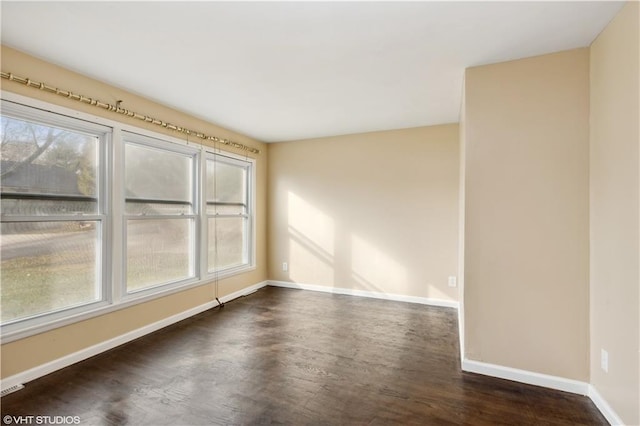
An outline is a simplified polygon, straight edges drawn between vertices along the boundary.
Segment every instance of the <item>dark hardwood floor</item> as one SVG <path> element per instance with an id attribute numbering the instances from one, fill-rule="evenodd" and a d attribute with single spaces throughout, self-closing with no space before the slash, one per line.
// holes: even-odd
<path id="1" fill-rule="evenodd" d="M 544 425 L 607 424 L 592 402 L 585 397 L 473 374 L 460 372 L 456 312 L 452 309 L 304 291 L 268 287 L 254 294 L 227 304 L 224 308 L 211 310 L 27 384 L 25 389 L 2 397 L 2 415 L 79 416 L 81 425 L 242 425 L 265 424 L 312 425 L 453 424 L 486 425 Z"/>

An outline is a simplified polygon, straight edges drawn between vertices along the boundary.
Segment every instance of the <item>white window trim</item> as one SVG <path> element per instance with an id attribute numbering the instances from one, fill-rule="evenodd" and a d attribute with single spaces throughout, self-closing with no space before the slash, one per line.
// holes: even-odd
<path id="1" fill-rule="evenodd" d="M 120 310 L 193 288 L 210 284 L 214 281 L 256 270 L 256 216 L 255 212 L 256 188 L 256 159 L 197 144 L 130 125 L 10 92 L 0 91 L 1 99 L 60 115 L 111 128 L 111 147 L 103 155 L 107 177 L 103 182 L 104 205 L 106 218 L 103 230 L 103 238 L 108 238 L 103 251 L 104 300 L 90 304 L 72 308 L 1 326 L 0 343 L 7 343 Z M 200 181 L 205 178 L 206 152 L 243 161 L 250 163 L 249 194 L 250 209 L 249 234 L 249 264 L 208 274 L 206 258 L 207 254 L 205 233 L 207 216 L 203 211 L 203 200 L 206 196 L 202 189 L 196 201 L 199 209 L 196 221 L 197 246 L 200 250 L 200 258 L 196 260 L 195 278 L 168 285 L 153 287 L 148 290 L 126 294 L 122 251 L 124 242 L 124 198 L 123 194 L 124 182 L 124 143 L 121 132 L 128 132 L 200 150 L 198 172 Z"/>
<path id="2" fill-rule="evenodd" d="M 30 318 L 18 319 L 7 322 L 2 326 L 3 330 L 21 329 L 25 323 L 39 324 L 48 318 L 55 319 L 81 312 L 110 303 L 111 297 L 108 284 L 111 276 L 110 268 L 105 267 L 109 262 L 109 248 L 112 244 L 110 240 L 109 192 L 110 186 L 107 178 L 108 158 L 107 154 L 111 139 L 111 127 L 72 117 L 61 115 L 54 117 L 47 111 L 35 110 L 30 106 L 20 103 L 4 105 L 3 113 L 8 117 L 14 117 L 20 120 L 24 119 L 52 127 L 65 129 L 98 138 L 99 162 L 96 169 L 96 175 L 98 183 L 96 194 L 97 201 L 96 206 L 97 212 L 78 215 L 70 214 L 35 215 L 8 215 L 2 217 L 2 222 L 6 223 L 25 222 L 66 222 L 89 221 L 98 223 L 96 234 L 97 241 L 96 272 L 95 276 L 99 294 L 98 300 L 67 306 L 47 312 L 36 314 Z"/>
<path id="3" fill-rule="evenodd" d="M 247 168 L 246 188 L 247 194 L 247 201 L 246 213 L 241 217 L 246 217 L 247 221 L 247 227 L 246 231 L 250 239 L 247 243 L 247 260 L 246 264 L 228 267 L 221 270 L 211 271 L 208 270 L 208 253 L 204 252 L 202 259 L 204 263 L 202 270 L 203 276 L 215 279 L 219 278 L 225 274 L 234 274 L 254 264 L 255 260 L 255 190 L 255 161 L 251 161 L 251 159 L 214 152 L 206 151 L 207 155 L 203 155 L 203 178 L 206 179 L 206 164 L 207 160 L 215 161 L 223 157 L 222 161 Z M 203 190 L 203 195 L 201 203 L 203 207 L 202 213 L 203 217 L 202 223 L 203 227 L 202 235 L 204 240 L 208 233 L 208 227 L 209 219 L 213 217 L 235 217 L 238 215 L 212 215 L 207 212 L 207 205 L 206 194 Z"/>
<path id="4" fill-rule="evenodd" d="M 200 258 L 196 256 L 200 243 L 201 233 L 200 229 L 201 217 L 200 199 L 198 190 L 201 183 L 199 168 L 200 164 L 198 157 L 200 150 L 193 147 L 173 144 L 164 140 L 150 137 L 127 131 L 123 131 L 121 141 L 124 150 L 127 143 L 160 151 L 172 153 L 190 158 L 192 167 L 191 174 L 191 185 L 192 213 L 183 215 L 153 215 L 141 217 L 127 214 L 126 210 L 122 210 L 124 243 L 122 247 L 122 273 L 121 277 L 122 297 L 124 299 L 140 297 L 140 295 L 156 293 L 159 288 L 171 288 L 198 281 L 202 275 L 200 271 Z M 132 220 L 153 220 L 156 219 L 191 219 L 191 241 L 190 254 L 193 258 L 191 276 L 178 280 L 154 284 L 146 287 L 129 291 L 127 287 L 127 269 L 126 265 L 127 245 L 127 221 Z M 126 160 L 123 155 L 121 162 L 125 166 Z M 125 194 L 119 194 L 124 200 Z M 126 209 L 126 200 L 123 205 Z"/>

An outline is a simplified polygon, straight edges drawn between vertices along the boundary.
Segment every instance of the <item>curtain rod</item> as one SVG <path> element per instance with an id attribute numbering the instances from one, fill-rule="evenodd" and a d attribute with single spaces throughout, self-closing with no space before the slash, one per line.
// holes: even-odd
<path id="1" fill-rule="evenodd" d="M 31 80 L 32 79 L 17 76 L 11 73 L 0 71 L 0 76 L 5 79 L 26 85 L 26 86 L 38 89 L 107 110 L 116 113 L 141 120 L 156 125 L 191 136 L 194 136 L 201 139 L 218 143 L 257 154 L 259 154 L 261 150 L 226 139 L 207 135 L 203 133 L 188 129 L 145 115 L 119 107 L 122 101 L 117 101 L 116 105 L 109 104 L 86 96 L 75 94 L 69 91 L 50 86 L 44 83 Z"/>

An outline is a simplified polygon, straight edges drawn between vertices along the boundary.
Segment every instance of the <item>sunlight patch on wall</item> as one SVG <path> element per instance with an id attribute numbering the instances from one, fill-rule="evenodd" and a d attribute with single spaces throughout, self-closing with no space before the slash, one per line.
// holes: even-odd
<path id="1" fill-rule="evenodd" d="M 365 239 L 356 235 L 352 235 L 351 242 L 352 278 L 369 290 L 390 293 L 405 294 L 409 286 L 406 268 L 386 254 L 382 250 Z"/>
<path id="2" fill-rule="evenodd" d="M 294 238 L 290 238 L 289 247 L 290 245 L 290 263 L 289 278 L 295 282 L 321 284 L 334 284 L 334 271 L 333 262 L 321 253 L 314 250 L 312 246 L 305 244 Z"/>
<path id="3" fill-rule="evenodd" d="M 289 228 L 303 236 L 329 255 L 334 256 L 334 237 L 335 227 L 333 219 L 303 199 L 290 191 L 288 194 L 288 212 Z"/>
<path id="4" fill-rule="evenodd" d="M 289 191 L 288 195 L 289 269 L 289 278 L 295 282 L 333 285 L 335 280 L 334 259 L 334 238 L 335 228 L 333 219 L 294 193 Z"/>

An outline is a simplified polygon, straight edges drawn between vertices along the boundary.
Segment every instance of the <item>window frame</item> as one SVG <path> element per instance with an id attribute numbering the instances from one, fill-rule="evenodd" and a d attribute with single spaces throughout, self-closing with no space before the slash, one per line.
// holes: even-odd
<path id="1" fill-rule="evenodd" d="M 103 315 L 203 285 L 209 285 L 218 280 L 256 270 L 256 229 L 255 225 L 256 175 L 256 159 L 198 144 L 110 119 L 10 92 L 0 91 L 0 100 L 19 105 L 29 111 L 36 110 L 45 116 L 50 114 L 109 128 L 108 139 L 104 146 L 102 173 L 100 184 L 103 197 L 103 211 L 104 218 L 102 233 L 102 301 L 25 320 L 20 320 L 0 325 L 0 341 L 6 343 Z M 143 291 L 127 293 L 123 253 L 126 246 L 124 214 L 124 144 L 123 131 L 160 141 L 177 150 L 197 151 L 194 169 L 194 185 L 196 192 L 192 201 L 198 206 L 194 227 L 194 277 L 183 281 L 155 286 Z M 248 261 L 246 265 L 212 273 L 207 272 L 207 222 L 205 209 L 206 203 L 206 163 L 207 153 L 247 162 L 250 176 L 247 183 L 248 201 L 251 210 L 247 229 Z M 8 217 L 2 216 L 3 222 Z"/>
<path id="2" fill-rule="evenodd" d="M 109 216 L 109 184 L 106 171 L 108 167 L 108 153 L 111 142 L 111 129 L 106 126 L 32 107 L 19 103 L 6 100 L 2 98 L 2 115 L 13 119 L 33 122 L 44 126 L 48 126 L 97 137 L 97 153 L 96 178 L 98 182 L 95 198 L 96 206 L 96 212 L 92 213 L 68 214 L 8 215 L 2 214 L 1 223 L 12 223 L 33 222 L 37 223 L 54 222 L 80 222 L 84 221 L 96 223 L 96 263 L 95 284 L 98 295 L 97 300 L 59 308 L 11 320 L 2 324 L 2 332 L 9 331 L 22 328 L 22 323 L 27 327 L 37 326 L 51 319 L 56 319 L 71 316 L 95 308 L 108 305 L 111 301 L 108 285 L 111 276 L 109 268 L 105 267 L 109 260 L 110 229 Z"/>
<path id="3" fill-rule="evenodd" d="M 123 222 L 122 267 L 121 290 L 124 298 L 134 298 L 141 295 L 154 293 L 159 288 L 171 288 L 198 281 L 201 277 L 199 252 L 201 233 L 201 213 L 199 191 L 203 190 L 203 182 L 199 179 L 200 173 L 199 169 L 201 163 L 198 157 L 200 150 L 189 146 L 182 146 L 159 139 L 123 130 L 122 135 L 123 152 L 122 165 L 126 168 L 126 145 L 129 144 L 159 151 L 183 156 L 191 160 L 190 182 L 191 208 L 191 214 L 155 215 L 138 215 L 128 214 L 126 210 L 126 181 L 123 186 L 123 206 L 122 217 Z M 182 279 L 158 283 L 138 289 L 128 290 L 127 273 L 127 256 L 128 244 L 127 233 L 129 220 L 164 220 L 166 219 L 190 219 L 189 238 L 190 242 L 189 265 L 189 276 Z M 126 180 L 126 171 L 122 172 Z"/>
<path id="4" fill-rule="evenodd" d="M 209 270 L 208 251 L 208 245 L 203 257 L 205 259 L 204 264 L 203 271 L 208 277 L 219 278 L 234 274 L 249 269 L 255 262 L 255 215 L 254 213 L 255 191 L 253 190 L 255 183 L 254 179 L 255 161 L 246 157 L 244 159 L 237 156 L 233 156 L 216 152 L 207 151 L 206 155 L 203 155 L 204 171 L 204 180 L 206 181 L 206 172 L 207 160 L 215 161 L 219 160 L 224 163 L 230 164 L 244 168 L 246 174 L 245 179 L 246 191 L 245 195 L 246 209 L 245 213 L 241 214 L 210 214 L 207 210 L 208 203 L 206 195 L 206 182 L 203 188 L 204 195 L 202 204 L 203 208 L 203 227 L 202 238 L 208 240 L 208 229 L 209 219 L 218 217 L 225 218 L 243 217 L 245 220 L 243 224 L 243 262 L 242 264 L 220 269 Z M 244 258 L 246 255 L 246 262 Z"/>

